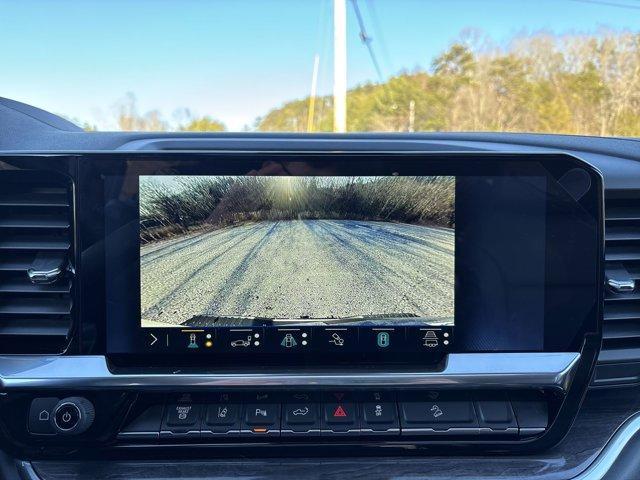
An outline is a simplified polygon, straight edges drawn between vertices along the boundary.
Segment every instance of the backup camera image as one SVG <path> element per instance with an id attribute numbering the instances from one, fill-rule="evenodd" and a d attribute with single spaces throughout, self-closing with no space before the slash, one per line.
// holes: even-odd
<path id="1" fill-rule="evenodd" d="M 276 324 L 360 325 L 405 324 L 453 325 L 454 319 L 455 176 L 325 177 L 271 176 L 140 176 L 140 266 L 142 327 L 226 326 L 249 325 L 256 319 L 272 321 Z"/>

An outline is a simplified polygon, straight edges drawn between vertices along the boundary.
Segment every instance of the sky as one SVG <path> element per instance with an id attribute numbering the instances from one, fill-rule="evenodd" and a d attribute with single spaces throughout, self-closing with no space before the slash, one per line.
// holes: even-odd
<path id="1" fill-rule="evenodd" d="M 178 110 L 186 108 L 195 116 L 208 115 L 224 122 L 231 131 L 250 128 L 258 117 L 289 100 L 309 96 L 315 54 L 320 55 L 318 94 L 330 94 L 332 86 L 332 0 L 0 0 L 0 94 L 105 130 L 114 130 L 116 105 L 132 92 L 140 114 L 156 108 L 169 121 L 179 121 Z M 575 33 L 595 33 L 603 29 L 640 31 L 640 0 L 357 0 L 385 79 L 403 70 L 429 67 L 433 58 L 447 48 L 465 29 L 476 28 L 499 44 L 506 44 L 515 36 L 543 31 L 556 34 Z M 366 47 L 360 42 L 358 25 L 351 0 L 347 0 L 348 86 L 379 80 Z"/>

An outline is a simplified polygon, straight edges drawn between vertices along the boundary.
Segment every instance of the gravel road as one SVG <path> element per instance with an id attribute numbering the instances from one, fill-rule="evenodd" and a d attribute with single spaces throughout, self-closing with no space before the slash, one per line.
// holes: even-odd
<path id="1" fill-rule="evenodd" d="M 177 325 L 197 315 L 218 316 L 318 317 L 368 315 L 386 313 L 409 313 L 431 318 L 433 323 L 452 323 L 454 282 L 454 230 L 402 224 L 341 220 L 296 220 L 273 222 L 261 222 L 217 230 L 141 247 L 142 312 L 143 326 Z"/>

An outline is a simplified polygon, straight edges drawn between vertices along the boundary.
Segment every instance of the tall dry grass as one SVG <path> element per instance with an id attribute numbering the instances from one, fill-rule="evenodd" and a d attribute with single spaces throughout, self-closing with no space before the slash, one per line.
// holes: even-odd
<path id="1" fill-rule="evenodd" d="M 161 239 L 168 236 L 185 234 L 192 229 L 206 227 L 218 227 L 264 220 L 322 219 L 341 219 L 398 222 L 448 227 L 454 227 L 455 181 L 452 177 L 207 177 L 191 177 L 178 180 L 178 188 L 171 189 L 150 179 L 141 182 L 140 202 L 141 220 L 140 236 L 143 243 Z"/>

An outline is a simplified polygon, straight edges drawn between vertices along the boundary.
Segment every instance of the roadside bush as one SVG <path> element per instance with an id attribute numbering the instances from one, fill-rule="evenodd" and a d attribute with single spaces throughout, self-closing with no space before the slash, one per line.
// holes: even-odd
<path id="1" fill-rule="evenodd" d="M 454 227 L 455 179 L 450 177 L 299 177 L 278 176 L 274 177 L 192 177 L 177 180 L 174 189 L 152 179 L 141 181 L 140 203 L 141 219 L 141 241 L 147 242 L 174 235 L 181 235 L 192 229 L 218 227 L 265 220 L 321 219 L 343 219 L 396 222 L 449 227 Z"/>

